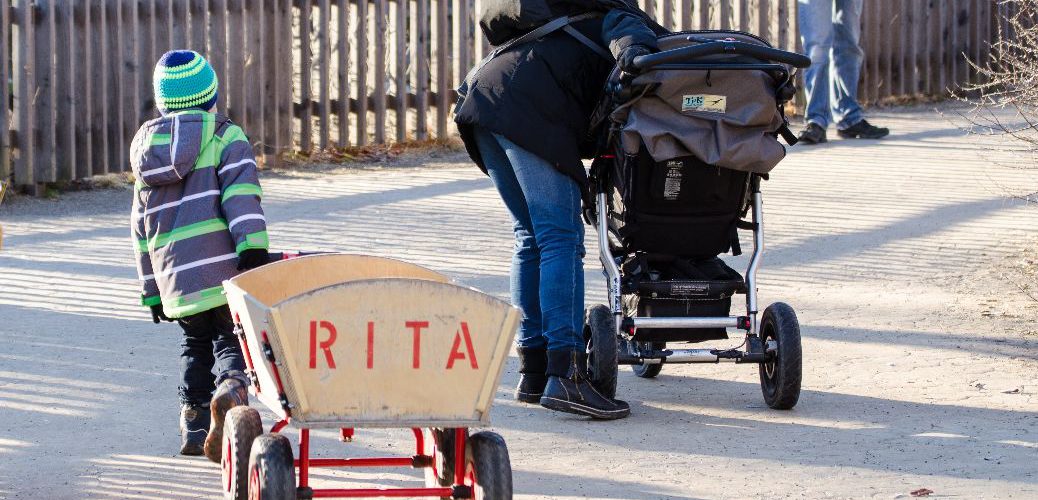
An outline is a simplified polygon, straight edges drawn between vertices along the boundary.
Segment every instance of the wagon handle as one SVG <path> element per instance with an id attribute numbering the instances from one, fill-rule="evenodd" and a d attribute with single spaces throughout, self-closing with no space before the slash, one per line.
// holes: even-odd
<path id="1" fill-rule="evenodd" d="M 702 57 L 721 54 L 731 54 L 744 55 L 775 62 L 788 64 L 797 68 L 808 68 L 811 64 L 810 58 L 801 54 L 750 43 L 731 40 L 733 41 L 717 41 L 678 48 L 657 53 L 635 57 L 633 63 L 638 70 L 647 70 L 659 65 L 675 63 L 688 63 Z"/>

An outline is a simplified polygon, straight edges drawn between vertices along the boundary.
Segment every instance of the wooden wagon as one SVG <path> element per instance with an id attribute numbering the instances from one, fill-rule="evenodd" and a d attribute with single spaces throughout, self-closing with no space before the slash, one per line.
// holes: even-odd
<path id="1" fill-rule="evenodd" d="M 469 435 L 468 428 L 488 425 L 491 404 L 520 317 L 516 308 L 476 290 L 452 284 L 446 276 L 405 262 L 362 255 L 322 254 L 283 260 L 252 270 L 224 283 L 252 382 L 251 395 L 275 413 L 279 421 L 264 435 L 259 413 L 252 407 L 232 408 L 225 421 L 223 452 L 223 483 L 226 499 L 253 499 L 393 497 L 511 498 L 511 471 L 503 438 L 487 431 Z M 355 427 L 410 427 L 416 439 L 415 454 L 407 457 L 351 458 L 312 458 L 309 453 L 311 428 L 340 428 L 343 441 L 351 441 Z M 403 466 L 426 469 L 426 485 L 414 488 L 316 489 L 309 486 L 309 470 L 314 467 L 368 467 Z M 289 423 L 300 429 L 297 453 L 281 432 Z"/>

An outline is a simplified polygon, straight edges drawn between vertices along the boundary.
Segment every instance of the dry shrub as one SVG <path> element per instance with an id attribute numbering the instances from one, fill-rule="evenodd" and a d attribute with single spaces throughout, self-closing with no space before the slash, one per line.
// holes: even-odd
<path id="1" fill-rule="evenodd" d="M 1038 0 L 1000 0 L 996 7 L 999 17 L 997 36 L 992 43 L 990 60 L 971 62 L 981 76 L 981 82 L 964 86 L 963 98 L 973 105 L 972 112 L 967 116 L 973 126 L 992 134 L 1001 135 L 1008 139 L 1026 155 L 1030 156 L 1032 166 L 1038 166 L 1038 49 Z M 1038 201 L 1030 194 L 1029 201 Z"/>

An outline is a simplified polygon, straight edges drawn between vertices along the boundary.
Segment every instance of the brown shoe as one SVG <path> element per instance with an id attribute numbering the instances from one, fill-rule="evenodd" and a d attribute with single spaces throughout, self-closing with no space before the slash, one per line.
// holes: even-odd
<path id="1" fill-rule="evenodd" d="M 211 425 L 205 440 L 204 451 L 207 458 L 216 463 L 221 463 L 222 455 L 222 439 L 225 416 L 230 409 L 237 406 L 248 406 L 247 386 L 243 379 L 231 376 L 222 381 L 218 387 L 210 403 Z"/>

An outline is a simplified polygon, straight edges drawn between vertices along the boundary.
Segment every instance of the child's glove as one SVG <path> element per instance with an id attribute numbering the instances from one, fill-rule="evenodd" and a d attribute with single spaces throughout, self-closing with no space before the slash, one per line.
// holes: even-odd
<path id="1" fill-rule="evenodd" d="M 634 74 L 638 73 L 638 69 L 634 65 L 634 59 L 637 57 L 651 54 L 653 52 L 650 48 L 640 44 L 636 44 L 627 47 L 617 56 L 617 63 L 620 69 L 624 72 Z"/>
<path id="2" fill-rule="evenodd" d="M 253 269 L 269 263 L 269 257 L 268 250 L 264 249 L 245 249 L 238 257 L 237 269 L 241 271 Z"/>
<path id="3" fill-rule="evenodd" d="M 173 320 L 169 318 L 164 314 L 163 308 L 164 307 L 160 304 L 150 306 L 151 311 L 154 324 L 159 324 L 161 321 L 172 322 Z"/>

